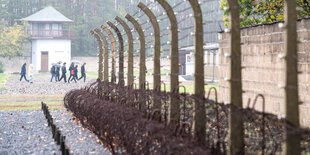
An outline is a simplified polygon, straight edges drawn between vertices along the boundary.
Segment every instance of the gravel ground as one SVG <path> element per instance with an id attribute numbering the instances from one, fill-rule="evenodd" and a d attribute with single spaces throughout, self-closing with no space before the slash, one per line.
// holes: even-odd
<path id="1" fill-rule="evenodd" d="M 46 75 L 42 75 L 38 74 L 40 75 L 35 75 L 34 78 L 33 83 L 31 84 L 23 80 L 20 82 L 18 76 L 13 76 L 9 78 L 5 85 L 6 86 L 1 89 L 0 90 L 0 94 L 5 95 L 16 95 L 23 94 L 44 95 L 51 95 L 64 94 L 68 92 L 73 89 L 78 89 L 86 86 L 86 85 L 95 81 L 95 79 L 93 79 L 87 78 L 86 82 L 85 83 L 81 80 L 76 83 L 73 81 L 70 83 L 64 83 L 64 81 L 58 82 L 52 81 L 54 82 L 50 82 L 50 76 Z"/>
<path id="2" fill-rule="evenodd" d="M 73 119 L 72 115 L 65 110 L 50 110 L 52 117 L 53 115 L 55 125 L 59 128 L 62 134 L 62 135 L 66 136 L 66 144 L 69 148 L 72 154 L 81 154 L 86 155 L 90 154 L 99 155 L 110 155 L 111 153 L 107 150 L 105 148 L 101 143 L 100 145 L 98 138 L 92 133 L 86 129 L 82 127 L 81 126 L 78 122 L 73 121 Z"/>
<path id="3" fill-rule="evenodd" d="M 59 147 L 52 138 L 52 134 L 42 111 L 41 110 L 33 111 L 35 110 L 15 111 L 0 111 L 0 155 L 10 155 L 39 154 L 37 155 L 61 154 Z M 54 118 L 55 125 L 60 128 L 62 135 L 66 136 L 66 144 L 69 148 L 72 154 L 83 155 L 93 154 L 108 155 L 112 154 L 101 144 L 100 144 L 96 136 L 91 132 L 81 126 L 81 125 L 74 121 L 72 115 L 65 110 L 52 110 L 50 111 Z M 70 83 L 64 83 L 64 81 L 58 82 L 50 82 L 50 76 L 46 74 L 35 75 L 33 84 L 23 81 L 19 82 L 19 77 L 14 75 L 10 77 L 4 87 L 0 91 L 0 96 L 21 95 L 41 96 L 48 95 L 63 95 L 73 89 L 79 89 L 95 81 L 95 79 L 88 78 L 85 84 L 82 80 L 75 83 L 74 81 Z"/>
<path id="4" fill-rule="evenodd" d="M 9 155 L 40 154 L 44 155 L 57 154 L 55 155 L 61 154 L 59 150 L 59 146 L 57 146 L 53 139 L 51 134 L 50 127 L 48 127 L 47 122 L 41 109 L 36 111 L 0 111 L 0 155 Z"/>

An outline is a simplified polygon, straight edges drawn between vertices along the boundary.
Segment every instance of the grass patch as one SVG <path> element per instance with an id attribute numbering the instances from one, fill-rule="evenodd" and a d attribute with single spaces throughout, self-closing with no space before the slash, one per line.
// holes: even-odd
<path id="1" fill-rule="evenodd" d="M 41 102 L 18 102 L 14 103 L 0 103 L 0 111 L 6 111 L 10 110 L 11 111 L 28 110 L 40 110 L 41 108 Z M 58 109 L 64 109 L 63 104 L 63 102 L 59 101 L 57 102 L 46 102 L 46 103 L 50 108 L 51 109 L 55 110 Z"/>
<path id="2" fill-rule="evenodd" d="M 179 84 L 185 87 L 186 91 L 186 93 L 194 93 L 194 84 Z M 205 92 L 208 93 L 211 87 L 215 87 L 215 88 L 218 92 L 219 88 L 218 85 L 205 85 Z M 98 77 L 98 73 L 96 72 L 87 72 L 87 77 L 97 78 Z M 170 70 L 168 69 L 161 69 L 161 74 L 164 75 L 169 74 L 170 72 Z M 153 70 L 149 69 L 146 75 L 147 76 L 152 76 Z M 134 70 L 134 76 L 139 77 L 139 70 Z M 166 84 L 166 91 L 170 92 L 170 85 L 168 84 Z M 153 89 L 153 84 L 150 84 L 149 87 L 151 89 Z M 162 92 L 164 90 L 164 86 L 162 84 L 161 88 Z M 184 92 L 183 88 L 180 88 L 180 93 Z M 127 80 L 127 76 L 125 74 L 125 80 Z M 139 87 L 138 83 L 136 86 Z"/>
<path id="3" fill-rule="evenodd" d="M 8 74 L 0 73 L 0 83 L 5 83 L 10 76 L 10 74 Z"/>
<path id="4" fill-rule="evenodd" d="M 170 70 L 168 69 L 161 69 L 160 73 L 161 75 L 165 75 L 170 73 Z M 147 76 L 152 76 L 153 74 L 153 69 L 148 69 L 146 75 Z M 138 77 L 139 75 L 139 70 L 134 70 L 134 76 Z"/>
<path id="5" fill-rule="evenodd" d="M 98 77 L 98 72 L 86 72 L 86 76 L 88 77 L 97 79 Z M 163 75 L 167 75 L 165 74 L 170 73 L 170 70 L 168 69 L 161 69 L 161 74 Z M 146 76 L 152 76 L 153 72 L 153 69 L 148 69 L 150 70 L 147 70 Z M 134 74 L 135 77 L 139 77 L 139 70 L 137 70 L 135 69 L 133 74 Z M 124 77 L 127 78 L 127 70 L 125 70 L 125 73 Z M 118 77 L 118 73 L 116 71 L 116 73 Z M 109 76 L 111 76 L 111 73 L 109 73 Z"/>
<path id="6" fill-rule="evenodd" d="M 86 77 L 94 78 L 97 79 L 98 77 L 98 72 L 86 72 Z"/>
<path id="7" fill-rule="evenodd" d="M 25 98 L 46 98 L 59 99 L 63 99 L 65 95 L 64 94 L 54 95 L 30 95 L 26 94 L 28 95 L 22 94 L 17 94 L 15 95 L 0 95 L 0 99 L 9 98 L 22 98 L 20 97 Z"/>
<path id="8" fill-rule="evenodd" d="M 180 84 L 179 92 L 182 93 L 184 92 L 184 88 L 180 86 L 184 86 L 185 88 L 185 92 L 188 93 L 194 93 L 194 84 Z M 208 93 L 211 88 L 214 87 L 217 91 L 219 90 L 219 86 L 217 85 L 205 85 L 205 92 Z M 169 92 L 170 92 L 170 84 L 166 84 L 166 91 Z M 165 89 L 163 83 L 161 86 L 161 90 L 164 91 Z M 153 89 L 153 84 L 149 84 L 149 89 Z M 137 86 L 136 84 L 137 88 L 139 87 L 138 83 Z"/>
<path id="9" fill-rule="evenodd" d="M 0 107 L 5 106 L 39 106 L 37 105 L 41 106 L 41 102 L 17 102 L 13 103 L 0 103 Z M 64 104 L 60 101 L 57 102 L 57 101 L 53 102 L 49 102 L 45 104 L 50 105 L 61 105 Z"/>
<path id="10" fill-rule="evenodd" d="M 194 84 L 180 84 L 180 85 L 185 87 L 186 88 L 186 92 L 190 93 L 194 93 Z M 218 91 L 219 88 L 218 85 L 205 85 L 204 88 L 205 88 L 205 92 L 208 93 L 211 88 L 213 87 Z M 184 92 L 183 88 L 180 88 L 180 92 Z M 170 87 L 169 88 L 170 90 Z"/>
<path id="11" fill-rule="evenodd" d="M 184 86 L 186 90 L 186 93 L 194 93 L 194 84 L 187 84 L 189 83 L 183 84 L 181 82 L 180 86 Z M 210 88 L 215 87 L 215 88 L 218 92 L 219 88 L 218 85 L 217 85 L 207 84 L 209 85 L 205 85 L 205 89 L 206 95 L 209 92 Z M 98 77 L 98 73 L 96 72 L 87 72 L 87 77 L 96 78 Z M 169 74 L 170 72 L 170 70 L 168 69 L 161 69 L 161 74 L 164 75 Z M 146 76 L 152 76 L 153 72 L 153 70 L 151 69 L 149 69 L 146 74 Z M 134 69 L 134 75 L 135 77 L 139 77 L 139 70 Z M 166 91 L 170 92 L 170 84 L 166 84 Z M 180 88 L 179 92 L 182 93 L 184 92 L 184 89 L 182 88 Z M 153 89 L 153 84 L 150 84 L 149 87 L 151 89 Z M 164 86 L 162 84 L 161 88 L 162 92 L 164 90 Z M 127 80 L 127 76 L 125 73 L 125 80 Z M 139 87 L 138 83 L 136 86 Z M 111 75 L 110 72 L 109 75 Z"/>
<path id="12" fill-rule="evenodd" d="M 0 73 L 0 89 L 4 86 L 10 76 L 10 74 L 8 74 Z"/>
<path id="13" fill-rule="evenodd" d="M 41 106 L 39 107 L 5 107 L 0 109 L 0 111 L 18 111 L 33 110 L 41 110 Z M 49 109 L 52 110 L 61 110 L 66 109 L 62 106 L 49 106 Z"/>

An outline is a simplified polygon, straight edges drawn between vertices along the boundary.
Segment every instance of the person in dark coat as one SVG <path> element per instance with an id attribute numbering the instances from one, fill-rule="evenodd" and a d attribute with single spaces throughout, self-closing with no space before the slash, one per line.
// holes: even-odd
<path id="1" fill-rule="evenodd" d="M 56 73 L 56 66 L 53 65 L 50 70 L 50 72 L 52 75 L 50 82 L 52 82 L 52 81 L 55 76 L 55 81 L 57 82 L 58 81 Z"/>
<path id="2" fill-rule="evenodd" d="M 73 80 L 74 72 L 74 63 L 72 62 L 69 68 L 69 71 L 70 75 L 68 79 L 68 83 L 70 83 L 72 77 Z"/>
<path id="3" fill-rule="evenodd" d="M 78 80 L 82 79 L 84 76 L 84 83 L 86 80 L 85 67 L 86 63 L 84 63 L 81 67 L 81 76 Z"/>
<path id="4" fill-rule="evenodd" d="M 65 83 L 67 82 L 66 73 L 67 72 L 66 69 L 66 62 L 64 62 L 62 68 L 61 66 L 62 75 L 60 79 L 59 80 L 60 82 L 63 78 Z"/>
<path id="5" fill-rule="evenodd" d="M 61 61 L 60 61 L 56 64 L 58 65 L 54 67 L 57 67 L 55 68 L 57 81 L 60 81 L 60 73 Z"/>
<path id="6" fill-rule="evenodd" d="M 71 81 L 74 80 L 76 82 L 77 79 L 78 81 L 78 66 L 77 64 L 74 68 L 73 80 L 72 78 Z"/>
<path id="7" fill-rule="evenodd" d="M 21 81 L 23 77 L 24 77 L 24 78 L 28 83 L 29 81 L 28 79 L 27 81 L 26 74 L 26 63 L 24 63 L 21 68 L 21 71 L 20 76 L 21 74 L 20 81 Z"/>

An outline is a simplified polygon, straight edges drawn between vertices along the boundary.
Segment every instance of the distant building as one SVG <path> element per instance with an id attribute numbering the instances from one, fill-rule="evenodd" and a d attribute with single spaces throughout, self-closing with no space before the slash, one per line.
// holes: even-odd
<path id="1" fill-rule="evenodd" d="M 20 19 L 29 23 L 27 30 L 26 30 L 30 38 L 31 44 L 31 61 L 34 66 L 36 72 L 47 72 L 52 65 L 52 63 L 56 63 L 60 61 L 69 63 L 71 60 L 71 39 L 73 35 L 73 32 L 67 29 L 65 29 L 64 24 L 67 23 L 72 23 L 73 21 L 66 17 L 62 14 L 52 7 L 47 7 L 25 18 Z"/>
<path id="2" fill-rule="evenodd" d="M 217 81 L 218 77 L 219 56 L 220 55 L 218 51 L 219 47 L 218 43 L 212 43 L 214 44 L 210 44 L 204 45 L 204 71 L 205 79 L 211 80 L 212 82 Z M 190 46 L 192 47 L 183 48 L 179 50 L 179 74 L 182 75 L 194 75 L 194 50 L 195 46 Z"/>

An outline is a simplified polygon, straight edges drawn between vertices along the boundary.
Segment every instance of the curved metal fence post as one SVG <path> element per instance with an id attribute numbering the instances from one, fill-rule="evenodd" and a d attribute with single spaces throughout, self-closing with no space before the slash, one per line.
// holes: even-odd
<path id="1" fill-rule="evenodd" d="M 144 33 L 141 26 L 133 17 L 128 14 L 124 17 L 128 20 L 133 24 L 139 35 L 140 45 L 140 59 L 139 76 L 139 88 L 141 89 L 145 89 L 146 74 L 145 57 L 145 38 Z"/>
<path id="2" fill-rule="evenodd" d="M 161 84 L 160 65 L 160 28 L 155 15 L 154 14 L 147 6 L 140 2 L 138 5 L 138 6 L 148 17 L 152 24 L 154 32 L 154 54 L 153 58 L 154 62 L 153 68 L 154 66 L 153 79 L 153 89 L 156 91 L 160 91 L 161 89 Z M 158 101 L 156 93 L 154 93 L 153 101 L 154 107 L 154 109 L 158 109 L 160 112 L 161 106 L 161 105 L 160 101 Z"/>
<path id="3" fill-rule="evenodd" d="M 170 91 L 176 93 L 180 93 L 178 92 L 179 86 L 179 77 L 178 79 L 179 72 L 179 68 L 178 39 L 178 25 L 176 17 L 172 8 L 166 0 L 155 0 L 163 7 L 167 14 L 170 22 L 171 34 L 171 38 L 170 57 L 171 61 L 170 66 L 171 73 L 170 78 Z M 180 121 L 180 103 L 179 103 L 177 98 L 172 95 L 171 98 L 169 106 L 169 113 L 168 124 L 177 126 L 178 128 Z"/>
<path id="4" fill-rule="evenodd" d="M 100 29 L 96 28 L 93 30 L 100 36 L 102 41 L 103 41 L 104 45 L 104 59 L 103 64 L 104 62 L 103 69 L 103 80 L 107 82 L 108 82 L 108 43 L 106 37 L 101 31 Z M 99 54 L 99 63 L 101 62 L 102 64 L 102 54 Z M 99 72 L 99 74 L 101 73 L 102 75 L 102 69 L 101 67 L 101 72 Z M 102 80 L 101 78 L 100 80 Z M 100 71 L 100 68 L 99 69 Z"/>
<path id="5" fill-rule="evenodd" d="M 127 85 L 131 87 L 132 86 L 134 82 L 133 73 L 133 38 L 132 33 L 130 28 L 126 23 L 126 22 L 119 17 L 117 16 L 115 19 L 121 24 L 126 32 L 128 39 L 128 64 L 127 68 L 128 66 L 127 79 Z"/>
<path id="6" fill-rule="evenodd" d="M 203 99 L 204 97 L 204 57 L 203 40 L 204 42 L 203 33 L 203 21 L 202 12 L 200 6 L 200 5 L 197 0 L 191 0 L 189 2 L 193 10 L 195 22 L 194 24 L 195 28 L 195 54 L 194 52 L 195 60 L 195 64 L 194 85 L 194 93 L 198 98 Z M 194 102 L 194 114 L 193 112 L 194 120 L 193 127 L 195 140 L 196 139 L 199 143 L 205 143 L 206 131 L 206 120 L 205 103 L 201 101 L 198 100 Z"/>
<path id="7" fill-rule="evenodd" d="M 106 26 L 102 25 L 101 24 L 101 28 L 109 34 L 107 35 L 109 35 L 112 47 L 112 64 L 111 68 L 112 66 L 111 75 L 111 82 L 114 83 L 116 82 L 116 78 L 115 74 L 116 68 L 116 42 L 113 34 Z"/>
<path id="8" fill-rule="evenodd" d="M 298 70 L 297 63 L 298 59 L 297 48 L 297 36 L 296 19 L 297 21 L 296 12 L 296 0 L 285 0 L 285 58 L 285 103 L 286 121 L 290 124 L 296 127 L 300 127 L 299 120 L 299 105 L 298 82 Z M 284 149 L 284 154 L 289 155 L 293 154 L 296 155 L 300 154 L 300 135 L 296 134 L 291 134 L 286 131 L 290 128 L 287 125 L 286 129 L 285 137 L 286 141 Z"/>
<path id="9" fill-rule="evenodd" d="M 99 49 L 99 53 L 98 57 L 99 55 L 98 70 L 98 80 L 99 78 L 102 82 L 103 78 L 103 72 L 102 74 L 103 68 L 103 53 L 102 42 L 99 35 L 97 33 L 96 34 L 94 30 L 91 30 L 90 33 L 95 36 L 96 39 L 98 43 Z"/>
<path id="10" fill-rule="evenodd" d="M 118 70 L 119 75 L 119 79 L 118 83 L 122 86 L 124 86 L 124 49 L 123 38 L 121 33 L 117 27 L 118 26 L 115 26 L 112 22 L 108 21 L 107 23 L 116 33 L 118 37 L 119 45 L 119 72 Z"/>
<path id="11" fill-rule="evenodd" d="M 241 81 L 242 77 L 241 72 L 241 47 L 240 28 L 240 24 L 239 9 L 238 0 L 228 0 L 228 2 L 230 13 L 230 23 L 229 27 L 230 31 L 230 53 L 231 57 L 230 62 L 230 102 L 232 105 L 229 115 L 229 154 L 233 155 L 240 154 L 244 154 L 244 133 L 243 118 L 243 114 L 239 112 L 237 108 L 242 108 L 242 85 Z"/>

